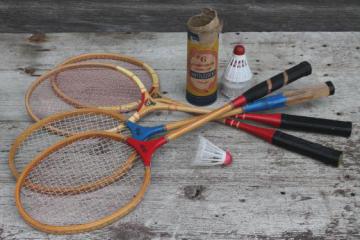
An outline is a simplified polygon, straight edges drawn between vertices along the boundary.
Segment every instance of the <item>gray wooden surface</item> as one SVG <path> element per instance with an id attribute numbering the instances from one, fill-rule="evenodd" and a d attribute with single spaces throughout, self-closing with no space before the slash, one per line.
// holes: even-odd
<path id="1" fill-rule="evenodd" d="M 15 208 L 13 195 L 15 182 L 7 167 L 7 156 L 11 142 L 30 122 L 24 107 L 24 92 L 31 82 L 39 75 L 70 56 L 90 52 L 108 52 L 128 54 L 143 60 L 154 67 L 160 76 L 163 90 L 171 97 L 184 101 L 186 46 L 186 33 L 140 33 L 136 34 L 114 33 L 81 33 L 40 35 L 20 34 L 0 34 L 1 63 L 0 68 L 0 143 L 0 239 L 124 239 L 128 240 L 143 239 L 310 239 L 359 239 L 360 219 L 360 163 L 359 139 L 360 99 L 359 95 L 360 83 L 359 75 L 360 61 L 360 33 L 306 33 L 228 33 L 222 35 L 220 61 L 220 71 L 224 66 L 233 45 L 239 42 L 245 43 L 249 62 L 256 80 L 260 81 L 303 60 L 309 60 L 313 66 L 313 74 L 287 88 L 296 88 L 330 80 L 336 84 L 336 94 L 329 98 L 281 110 L 288 113 L 354 121 L 354 131 L 350 139 L 300 133 L 294 134 L 344 151 L 344 166 L 337 169 L 328 167 L 308 158 L 282 150 L 244 133 L 218 124 L 212 123 L 169 144 L 155 154 L 153 164 L 153 180 L 144 200 L 134 212 L 110 226 L 91 233 L 68 236 L 57 236 L 45 234 L 34 230 L 23 222 Z M 223 148 L 229 149 L 235 158 L 232 166 L 225 168 L 215 168 L 195 169 L 190 166 L 199 133 L 203 135 Z M 185 115 L 165 112 L 147 119 L 146 122 L 171 121 Z M 226 100 L 221 97 L 217 104 Z"/>
<path id="2" fill-rule="evenodd" d="M 83 0 L 79 1 L 65 0 L 60 1 L 44 0 L 0 0 L 0 32 L 102 32 L 106 31 L 139 32 L 145 31 L 164 32 L 180 32 L 185 31 L 185 23 L 190 16 L 199 12 L 202 7 L 215 7 L 225 22 L 224 31 L 338 31 L 360 31 L 360 2 L 356 0 L 299 0 L 295 1 L 281 0 L 229 0 L 225 1 L 203 0 L 187 0 L 183 1 L 167 0 L 101 0 Z"/>

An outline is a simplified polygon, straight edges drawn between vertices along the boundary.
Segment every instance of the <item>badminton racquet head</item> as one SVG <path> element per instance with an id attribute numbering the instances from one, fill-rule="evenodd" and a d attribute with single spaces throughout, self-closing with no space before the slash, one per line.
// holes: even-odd
<path id="1" fill-rule="evenodd" d="M 14 176 L 17 178 L 26 165 L 39 153 L 57 142 L 65 138 L 81 132 L 96 130 L 103 131 L 119 132 L 126 136 L 129 136 L 131 132 L 127 132 L 127 128 L 122 127 L 124 122 L 126 121 L 126 117 L 119 113 L 94 108 L 92 109 L 86 109 L 84 108 L 62 113 L 55 114 L 39 121 L 29 127 L 17 137 L 10 148 L 8 161 L 9 163 L 9 167 Z"/>
<path id="2" fill-rule="evenodd" d="M 66 60 L 59 65 L 71 64 L 83 62 L 93 62 L 108 63 L 120 66 L 130 70 L 136 74 L 141 80 L 149 93 L 153 98 L 157 98 L 157 100 L 165 103 L 174 104 L 178 104 L 182 105 L 184 104 L 174 100 L 163 96 L 160 91 L 160 83 L 159 78 L 155 70 L 149 65 L 138 59 L 128 56 L 120 54 L 108 53 L 88 53 L 75 56 Z M 55 81 L 54 89 L 57 90 L 60 95 L 66 95 L 66 89 L 62 89 L 61 86 L 57 86 Z M 71 95 L 67 97 L 71 100 Z"/>
<path id="3" fill-rule="evenodd" d="M 25 221 L 35 228 L 45 232 L 61 234 L 75 233 L 93 230 L 109 224 L 133 210 L 140 202 L 150 181 L 150 167 L 143 164 L 138 155 L 126 142 L 125 138 L 118 134 L 92 131 L 75 135 L 61 141 L 41 153 L 27 166 L 18 179 L 16 189 L 16 205 Z"/>
<path id="4" fill-rule="evenodd" d="M 154 70 L 146 64 L 129 57 L 124 57 L 120 55 L 106 54 L 90 54 L 76 57 L 67 61 L 58 68 L 56 72 L 51 72 L 42 77 L 31 86 L 26 98 L 29 114 L 36 120 L 40 119 L 37 115 L 45 116 L 60 110 L 54 106 L 44 107 L 45 103 L 59 102 L 68 108 L 91 107 L 98 107 L 104 109 L 126 112 L 132 110 L 137 107 L 138 114 L 134 113 L 132 121 L 136 121 L 143 116 L 151 112 L 158 110 L 168 110 L 189 112 L 204 113 L 204 109 L 196 109 L 190 106 L 184 104 L 180 104 L 171 99 L 162 97 L 159 92 L 158 78 Z M 92 62 L 99 59 L 103 61 L 119 62 L 145 77 L 146 82 L 152 81 L 151 89 L 149 93 L 140 80 L 135 81 L 125 74 L 114 71 L 114 65 L 95 63 Z M 83 67 L 91 65 L 90 69 Z M 49 113 L 49 109 L 53 110 Z"/>
<path id="5" fill-rule="evenodd" d="M 31 118 L 37 121 L 45 117 L 55 113 L 67 111 L 79 107 L 96 107 L 119 111 L 128 111 L 138 106 L 143 98 L 143 92 L 146 92 L 145 87 L 137 76 L 127 69 L 115 65 L 100 63 L 80 63 L 65 65 L 52 70 L 38 78 L 29 88 L 26 93 L 25 100 L 26 108 Z M 73 101 L 69 101 L 67 98 L 55 93 L 52 81 L 59 81 L 72 82 L 77 86 L 71 85 L 73 93 L 77 94 L 78 105 Z M 102 85 L 107 86 L 99 91 L 97 85 Z M 84 85 L 84 78 L 89 85 Z M 87 102 L 86 106 L 82 103 Z M 90 84 L 92 81 L 95 85 Z"/>
<path id="6" fill-rule="evenodd" d="M 164 96 L 160 93 L 160 82 L 158 76 L 153 68 L 147 64 L 135 58 L 123 55 L 118 54 L 106 53 L 91 53 L 87 54 L 84 54 L 73 57 L 63 62 L 61 65 L 71 64 L 75 63 L 84 62 L 103 62 L 121 66 L 131 71 L 137 75 L 145 86 L 149 95 L 153 99 L 148 99 L 149 103 L 153 101 L 153 105 L 163 105 L 154 108 L 150 111 L 160 110 L 164 110 L 164 108 L 171 110 L 173 110 L 166 107 L 176 105 L 188 107 L 189 105 Z M 78 97 L 74 89 L 69 89 L 71 85 L 65 83 L 70 80 L 61 81 L 63 80 L 58 78 L 58 81 L 52 81 L 54 91 L 65 99 L 67 99 L 69 103 L 80 105 L 85 105 L 84 103 L 82 104 L 77 100 Z M 96 86 L 97 82 L 89 84 L 94 86 L 93 90 L 99 89 L 97 90 L 101 93 L 101 88 L 106 88 L 106 85 Z M 87 79 L 83 81 L 90 81 Z M 186 112 L 190 112 L 187 109 Z"/>
<path id="7" fill-rule="evenodd" d="M 93 62 L 113 64 L 127 69 L 136 74 L 145 86 L 150 95 L 155 94 L 155 95 L 159 94 L 160 89 L 158 76 L 153 68 L 147 64 L 135 58 L 126 55 L 107 53 L 90 53 L 76 56 L 68 59 L 61 63 L 60 66 L 77 63 L 89 63 Z M 95 94 L 106 92 L 110 93 L 110 96 L 116 96 L 118 89 L 113 87 L 110 82 L 97 81 L 95 78 L 85 78 L 77 79 L 77 82 L 72 81 L 71 75 L 66 76 L 59 76 L 52 81 L 52 85 L 55 92 L 70 103 L 79 106 L 88 106 L 88 100 L 96 104 L 100 99 L 96 99 L 96 95 L 90 96 L 79 96 L 80 91 L 90 85 L 93 90 L 96 90 Z M 136 102 L 134 102 L 132 110 L 136 110 Z M 119 104 L 113 98 L 113 105 Z M 106 100 L 111 103 L 111 98 Z"/>

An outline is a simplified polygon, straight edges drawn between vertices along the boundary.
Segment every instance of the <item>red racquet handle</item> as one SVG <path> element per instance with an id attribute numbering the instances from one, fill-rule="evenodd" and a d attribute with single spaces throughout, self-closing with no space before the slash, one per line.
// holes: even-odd
<path id="1" fill-rule="evenodd" d="M 296 137 L 274 129 L 269 128 L 265 128 L 254 126 L 231 119 L 226 119 L 225 122 L 228 125 L 245 131 L 266 141 L 272 144 L 288 150 L 294 152 L 298 153 L 302 155 L 307 156 L 320 161 L 328 165 L 336 167 L 339 165 L 342 156 L 342 152 L 334 149 Z"/>
<path id="2" fill-rule="evenodd" d="M 294 130 L 309 132 L 326 134 L 338 136 L 348 137 L 351 135 L 352 127 L 352 122 L 327 119 L 285 114 L 278 113 L 274 114 L 259 114 L 248 113 L 244 114 L 239 114 L 232 116 L 238 119 L 254 121 L 260 123 L 283 129 Z"/>

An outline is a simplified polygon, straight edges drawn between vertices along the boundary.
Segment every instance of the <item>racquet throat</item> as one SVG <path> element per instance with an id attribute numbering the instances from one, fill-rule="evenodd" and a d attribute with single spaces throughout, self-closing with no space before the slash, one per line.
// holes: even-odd
<path id="1" fill-rule="evenodd" d="M 152 156 L 156 149 L 157 149 L 166 143 L 167 143 L 167 139 L 165 137 L 161 137 L 156 139 L 145 141 L 141 141 L 133 138 L 129 138 L 125 141 L 132 146 L 141 157 L 143 161 L 145 166 L 150 166 L 151 162 Z"/>
<path id="2" fill-rule="evenodd" d="M 145 140 L 152 136 L 156 135 L 154 134 L 162 133 L 166 132 L 166 129 L 164 125 L 162 125 L 151 127 L 145 127 L 137 124 L 130 121 L 126 121 L 125 124 L 126 126 L 130 131 L 133 138 L 139 140 Z"/>

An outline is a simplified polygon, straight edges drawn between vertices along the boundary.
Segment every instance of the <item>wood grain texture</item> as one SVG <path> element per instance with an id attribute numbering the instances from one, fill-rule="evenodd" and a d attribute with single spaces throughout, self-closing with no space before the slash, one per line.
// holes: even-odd
<path id="1" fill-rule="evenodd" d="M 359 101 L 360 33 L 305 33 L 228 33 L 221 36 L 220 70 L 224 68 L 233 45 L 239 42 L 245 43 L 249 62 L 256 80 L 261 81 L 303 60 L 308 60 L 313 66 L 313 74 L 287 87 L 293 89 L 331 80 L 336 87 L 335 96 L 284 109 L 285 113 L 354 121 L 354 131 L 350 139 L 338 138 L 329 136 L 291 132 L 297 136 L 345 151 L 344 166 L 338 169 L 328 167 L 310 159 L 280 149 L 244 133 L 216 123 L 212 123 L 173 142 L 158 151 L 154 156 L 152 182 L 144 200 L 134 212 L 110 226 L 91 233 L 69 236 L 55 236 L 41 233 L 28 227 L 19 216 L 14 205 L 14 180 L 10 174 L 6 161 L 11 141 L 30 123 L 24 108 L 24 91 L 37 76 L 68 57 L 87 52 L 109 52 L 127 54 L 138 58 L 150 64 L 158 72 L 165 95 L 184 101 L 186 50 L 186 33 L 139 33 L 135 34 L 115 33 L 83 33 L 35 35 L 25 34 L 0 34 L 0 49 L 3 61 L 0 67 L 0 230 L 0 239 L 124 239 L 128 240 L 143 239 L 225 239 L 358 239 L 360 226 L 360 166 L 359 162 L 360 156 L 360 108 Z M 190 163 L 196 148 L 196 138 L 200 133 L 223 148 L 231 151 L 234 157 L 233 165 L 226 168 L 191 168 Z M 163 112 L 147 117 L 142 123 L 153 125 L 159 122 L 167 122 L 187 116 L 183 114 Z M 221 96 L 215 106 L 227 100 Z"/>
<path id="2" fill-rule="evenodd" d="M 0 4 L 0 32 L 102 32 L 106 31 L 139 32 L 145 31 L 170 32 L 185 31 L 185 23 L 190 16 L 198 13 L 201 8 L 210 6 L 216 8 L 225 22 L 224 32 L 235 31 L 360 31 L 360 3 L 356 0 L 340 0 L 336 1 L 326 0 L 300 0 L 296 1 L 278 0 L 255 0 L 251 1 L 239 0 L 222 1 L 202 0 L 171 1 L 159 0 L 138 0 L 134 1 L 130 0 L 121 1 L 111 0 L 98 1 L 92 0 L 71 1 L 71 0 L 60 1 L 42 0 L 38 1 L 2 0 Z"/>

